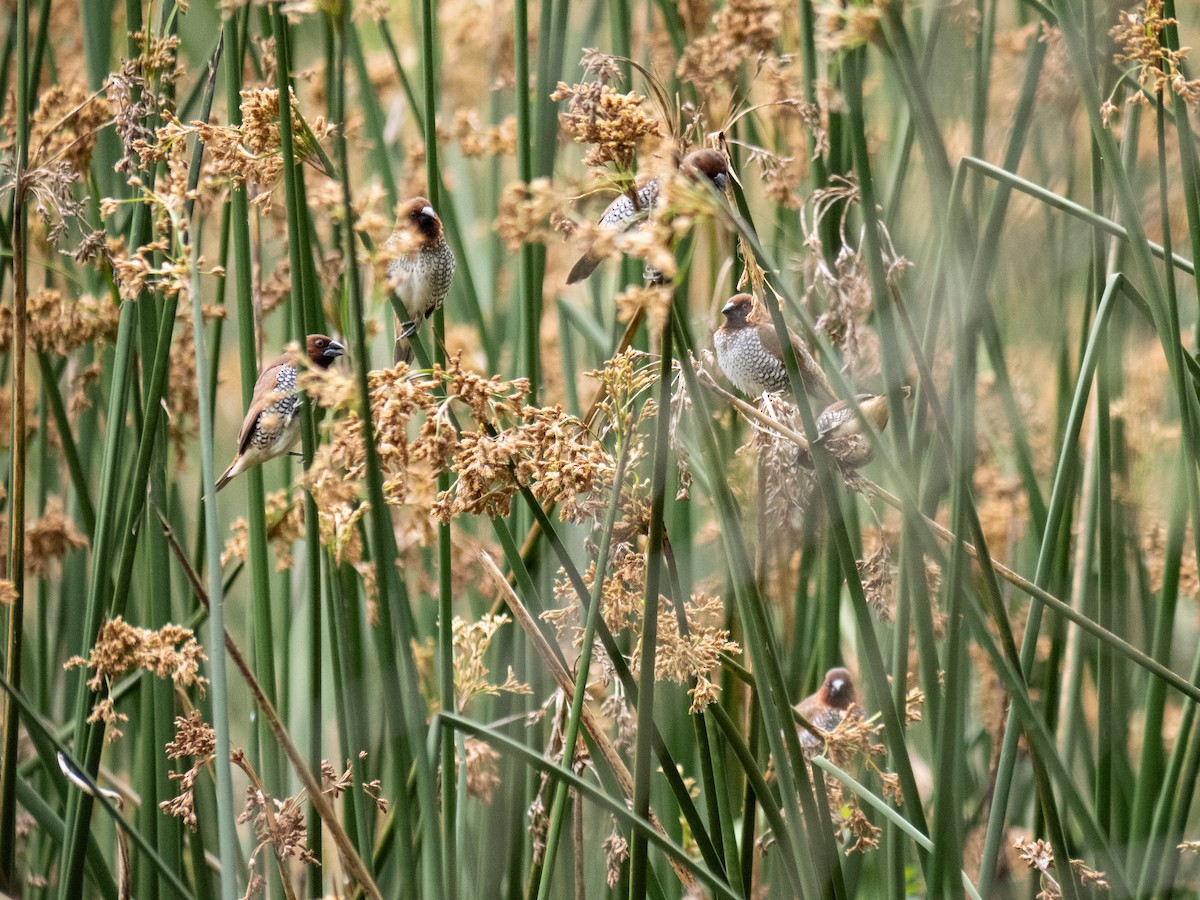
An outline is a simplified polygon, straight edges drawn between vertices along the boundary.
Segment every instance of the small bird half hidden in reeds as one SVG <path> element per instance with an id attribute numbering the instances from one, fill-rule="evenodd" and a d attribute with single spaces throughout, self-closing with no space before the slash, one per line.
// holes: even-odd
<path id="1" fill-rule="evenodd" d="M 822 686 L 813 694 L 801 700 L 796 709 L 807 722 L 826 733 L 833 731 L 843 720 L 856 699 L 855 686 L 850 672 L 845 667 L 834 667 L 826 673 Z M 824 751 L 825 739 L 802 726 L 798 726 L 798 737 L 806 760 Z"/>
<path id="2" fill-rule="evenodd" d="M 423 197 L 414 197 L 401 207 L 396 227 L 386 243 L 386 249 L 395 255 L 388 265 L 388 278 L 406 313 L 406 321 L 397 321 L 397 334 L 394 350 L 394 362 L 412 363 L 413 349 L 409 340 L 421 323 L 443 304 L 448 294 L 456 267 L 456 258 L 446 238 L 442 223 L 429 200 Z"/>
<path id="3" fill-rule="evenodd" d="M 216 482 L 216 491 L 220 491 L 241 472 L 287 453 L 294 447 L 300 435 L 299 405 L 301 401 L 298 384 L 301 362 L 297 351 L 289 350 L 264 368 L 255 383 L 249 409 L 242 424 L 238 439 L 238 449 L 233 461 Z M 326 335 L 314 334 L 306 337 L 305 353 L 313 366 L 324 370 L 345 352 L 343 345 Z"/>
<path id="4" fill-rule="evenodd" d="M 835 457 L 846 467 L 859 468 L 873 459 L 873 450 L 859 418 L 855 413 L 853 407 L 845 401 L 837 401 L 821 412 L 816 421 L 818 433 L 815 443 L 826 444 Z M 864 415 L 872 422 L 877 430 L 881 432 L 885 429 L 890 419 L 890 410 L 886 396 L 860 393 L 855 398 Z M 910 394 L 910 387 L 902 386 L 902 395 L 907 398 Z"/>
<path id="5" fill-rule="evenodd" d="M 767 392 L 791 391 L 780 338 L 774 326 L 756 312 L 754 300 L 749 294 L 741 293 L 731 298 L 722 309 L 724 320 L 713 336 L 718 365 L 732 384 L 750 397 L 757 397 Z M 794 350 L 802 383 L 807 394 L 818 407 L 823 407 L 836 400 L 826 376 L 803 340 L 789 330 L 786 335 Z"/>
<path id="6" fill-rule="evenodd" d="M 662 188 L 658 178 L 652 178 L 638 188 L 621 193 L 605 209 L 598 222 L 600 228 L 618 233 L 626 231 L 639 225 L 657 204 Z M 681 170 L 693 179 L 703 176 L 709 180 L 720 194 L 725 192 L 728 176 L 728 164 L 724 155 L 715 149 L 706 148 L 690 152 L 680 163 Z M 590 246 L 573 266 L 567 277 L 567 284 L 571 285 L 588 278 L 605 257 Z M 657 281 L 662 278 L 653 267 L 646 266 L 647 280 Z"/>

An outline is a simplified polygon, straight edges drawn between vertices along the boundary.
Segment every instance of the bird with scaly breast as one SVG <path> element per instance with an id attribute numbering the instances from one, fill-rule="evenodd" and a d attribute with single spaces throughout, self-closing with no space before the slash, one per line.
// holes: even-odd
<path id="1" fill-rule="evenodd" d="M 754 317 L 754 300 L 749 294 L 741 293 L 731 298 L 722 309 L 724 320 L 713 336 L 718 365 L 732 384 L 748 396 L 757 397 L 766 392 L 790 391 L 789 378 L 783 358 L 782 344 L 774 326 L 767 322 L 756 321 Z M 788 331 L 787 336 L 795 352 L 802 382 L 807 393 L 820 408 L 833 402 L 835 397 L 825 375 L 807 346 L 798 336 Z"/>
<path id="2" fill-rule="evenodd" d="M 827 671 L 821 689 L 797 703 L 796 710 L 809 724 L 827 733 L 832 731 L 841 723 L 856 700 L 855 686 L 850 672 L 845 667 L 836 667 Z M 825 739 L 802 726 L 798 726 L 798 736 L 805 758 L 810 759 L 824 750 Z"/>
<path id="3" fill-rule="evenodd" d="M 612 201 L 598 220 L 599 228 L 619 233 L 630 230 L 640 224 L 658 203 L 662 189 L 659 178 L 652 178 L 640 187 L 621 194 Z M 680 162 L 680 169 L 693 178 L 706 177 L 720 194 L 725 192 L 728 178 L 728 164 L 724 155 L 717 150 L 706 148 L 691 152 Z M 567 285 L 587 279 L 605 257 L 590 247 L 576 262 L 567 277 Z M 659 281 L 662 277 L 653 267 L 646 265 L 646 280 Z"/>
<path id="4" fill-rule="evenodd" d="M 826 444 L 837 459 L 847 468 L 859 468 L 872 460 L 873 450 L 860 421 L 847 401 L 837 401 L 821 412 L 816 421 L 818 433 L 815 443 Z M 886 396 L 860 393 L 855 398 L 864 415 L 882 432 L 890 420 L 890 410 Z M 905 398 L 910 395 L 909 386 L 903 386 L 900 391 Z"/>
<path id="5" fill-rule="evenodd" d="M 255 382 L 250 405 L 238 437 L 238 450 L 232 462 L 216 482 L 216 491 L 220 491 L 238 474 L 274 458 L 287 454 L 295 445 L 300 436 L 298 411 L 301 400 L 298 384 L 301 362 L 298 352 L 289 350 L 264 368 Z M 306 336 L 305 355 L 313 366 L 324 370 L 345 352 L 343 345 L 326 335 L 315 334 Z"/>
<path id="6" fill-rule="evenodd" d="M 408 317 L 404 322 L 397 321 L 397 334 L 394 351 L 394 362 L 412 362 L 413 351 L 409 340 L 421 322 L 442 305 L 449 291 L 456 266 L 456 258 L 446 238 L 442 223 L 429 200 L 423 197 L 414 197 L 401 207 L 396 227 L 385 246 L 395 255 L 388 265 L 388 278 Z"/>

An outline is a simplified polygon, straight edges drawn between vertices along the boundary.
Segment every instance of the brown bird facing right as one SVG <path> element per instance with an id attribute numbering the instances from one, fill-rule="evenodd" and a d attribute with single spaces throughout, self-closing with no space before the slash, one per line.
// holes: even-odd
<path id="1" fill-rule="evenodd" d="M 821 412 L 816 421 L 818 432 L 816 443 L 826 443 L 836 458 L 849 468 L 857 468 L 871 461 L 873 457 L 873 450 L 859 419 L 846 401 L 838 401 Z M 890 410 L 886 396 L 862 393 L 855 395 L 858 405 L 879 431 L 883 431 L 890 419 Z M 904 398 L 910 395 L 909 386 L 903 386 L 902 391 Z"/>
<path id="2" fill-rule="evenodd" d="M 749 294 L 741 293 L 731 298 L 722 309 L 725 320 L 713 335 L 718 364 L 725 375 L 739 390 L 753 398 L 767 392 L 789 391 L 790 386 L 779 337 L 773 324 L 751 320 L 755 302 Z M 835 397 L 824 373 L 803 341 L 789 330 L 788 337 L 794 349 L 802 382 L 807 393 L 819 408 L 832 403 Z"/>
<path id="3" fill-rule="evenodd" d="M 635 190 L 621 193 L 609 205 L 599 219 L 598 226 L 619 233 L 634 228 L 646 218 L 658 202 L 661 191 L 659 179 L 653 178 Z M 717 150 L 706 148 L 690 152 L 681 162 L 679 167 L 693 179 L 703 176 L 709 180 L 720 194 L 725 192 L 728 176 L 728 164 L 724 155 Z M 590 248 L 575 263 L 567 277 L 567 285 L 587 279 L 605 257 Z M 652 267 L 646 266 L 647 280 L 658 280 L 662 277 Z"/>
<path id="4" fill-rule="evenodd" d="M 441 221 L 426 197 L 414 197 L 401 208 L 396 227 L 385 246 L 396 255 L 388 264 L 388 278 L 406 313 L 406 320 L 397 324 L 397 335 L 394 351 L 394 362 L 412 362 L 413 351 L 409 340 L 421 322 L 442 305 L 449 291 L 456 267 L 456 258 L 447 241 Z"/>
<path id="5" fill-rule="evenodd" d="M 300 367 L 298 354 L 290 350 L 265 367 L 255 382 L 250 406 L 239 432 L 237 453 L 229 466 L 216 482 L 216 492 L 222 490 L 235 476 L 248 469 L 290 452 L 300 436 L 298 411 L 301 400 L 297 383 Z M 344 353 L 344 346 L 326 335 L 314 334 L 306 337 L 306 355 L 314 366 L 325 370 Z"/>
<path id="6" fill-rule="evenodd" d="M 854 684 L 850 672 L 841 666 L 828 670 L 820 690 L 797 703 L 796 709 L 809 723 L 824 732 L 831 732 L 843 721 L 851 705 L 855 703 L 856 695 Z M 825 739 L 802 726 L 798 726 L 798 737 L 806 759 L 810 759 L 824 750 Z"/>

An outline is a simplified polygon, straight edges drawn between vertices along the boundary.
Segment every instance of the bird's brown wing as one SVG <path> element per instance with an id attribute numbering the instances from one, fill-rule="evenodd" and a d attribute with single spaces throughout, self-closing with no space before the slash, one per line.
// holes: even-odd
<path id="1" fill-rule="evenodd" d="M 796 335 L 789 331 L 788 335 L 796 355 L 801 377 L 806 390 L 813 398 L 823 406 L 832 402 L 836 399 L 824 373 L 819 366 L 805 343 Z M 774 327 L 768 324 L 760 324 L 758 328 L 761 343 L 766 350 L 783 364 L 782 344 Z"/>
<path id="2" fill-rule="evenodd" d="M 290 354 L 284 354 L 269 364 L 259 375 L 254 386 L 250 405 L 243 422 L 237 440 L 238 454 L 245 453 L 251 441 L 256 423 L 264 411 L 278 399 L 275 393 L 279 370 L 285 366 L 294 364 L 294 357 Z"/>
<path id="3" fill-rule="evenodd" d="M 820 711 L 822 704 L 818 692 L 805 698 L 797 705 L 796 709 L 807 721 L 812 722 Z"/>

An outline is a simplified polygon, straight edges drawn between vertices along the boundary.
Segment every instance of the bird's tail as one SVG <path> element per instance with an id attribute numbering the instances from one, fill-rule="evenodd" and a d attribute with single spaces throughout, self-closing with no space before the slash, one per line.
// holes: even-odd
<path id="1" fill-rule="evenodd" d="M 574 284 L 585 279 L 591 275 L 603 259 L 603 256 L 595 254 L 590 251 L 582 256 L 574 265 L 568 275 L 566 283 L 569 285 Z"/>
<path id="2" fill-rule="evenodd" d="M 242 455 L 238 454 L 230 465 L 225 471 L 217 480 L 215 486 L 215 492 L 219 493 L 241 470 Z"/>
<path id="3" fill-rule="evenodd" d="M 411 365 L 414 355 L 414 350 L 408 338 L 416 331 L 417 323 L 412 321 L 398 322 L 399 331 L 395 340 L 393 361 L 394 365 L 402 362 Z"/>

